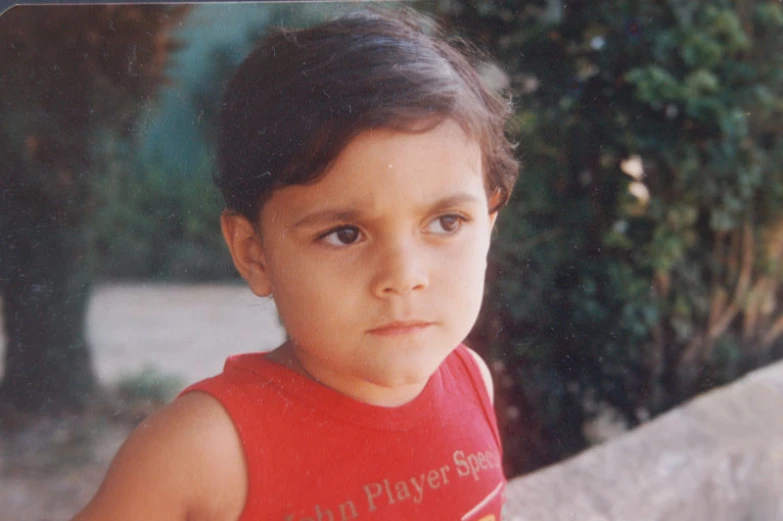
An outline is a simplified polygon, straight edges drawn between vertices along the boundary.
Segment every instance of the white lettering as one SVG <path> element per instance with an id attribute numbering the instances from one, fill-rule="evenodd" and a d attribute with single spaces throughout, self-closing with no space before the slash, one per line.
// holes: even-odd
<path id="1" fill-rule="evenodd" d="M 458 476 L 462 477 L 466 476 L 470 474 L 470 466 L 466 463 L 464 453 L 462 450 L 458 450 L 453 453 L 453 460 L 457 468 L 457 472 Z"/>
<path id="2" fill-rule="evenodd" d="M 353 501 L 349 500 L 339 506 L 340 510 L 341 520 L 343 521 L 347 521 L 350 519 L 354 519 L 358 518 L 358 514 L 355 506 Z M 346 512 L 348 506 L 351 510 L 351 517 L 349 518 Z"/>
<path id="3" fill-rule="evenodd" d="M 490 450 L 465 455 L 464 451 L 458 450 L 453 453 L 453 460 L 456 466 L 458 476 L 463 477 L 470 475 L 474 480 L 478 480 L 480 472 L 491 469 L 501 467 L 501 463 L 497 454 Z M 445 473 L 443 475 L 445 481 Z"/>
<path id="4" fill-rule="evenodd" d="M 478 480 L 478 474 L 479 468 L 478 459 L 475 454 L 471 454 L 467 456 L 468 463 L 469 463 L 474 480 Z"/>
<path id="5" fill-rule="evenodd" d="M 444 465 L 444 466 L 440 468 L 441 475 L 444 482 L 444 484 L 448 484 L 449 482 L 446 476 L 446 474 L 450 469 L 448 465 Z"/>
<path id="6" fill-rule="evenodd" d="M 427 476 L 427 480 L 428 484 L 431 489 L 436 489 L 440 487 L 440 474 L 434 470 L 430 470 Z"/>
<path id="7" fill-rule="evenodd" d="M 416 490 L 417 494 L 414 498 L 414 502 L 418 505 L 421 501 L 423 496 L 423 487 L 425 478 L 424 474 L 422 474 L 418 483 L 415 477 L 410 478 L 410 480 Z"/>
<path id="8" fill-rule="evenodd" d="M 485 456 L 483 453 L 478 453 L 477 457 L 478 459 L 478 463 L 481 469 L 486 469 L 488 468 Z"/>
<path id="9" fill-rule="evenodd" d="M 316 517 L 317 521 L 326 521 L 327 517 L 325 516 L 328 515 L 328 520 L 330 521 L 334 521 L 334 517 L 332 513 L 329 509 L 326 509 L 325 513 L 321 511 L 321 509 L 320 505 L 316 505 L 315 509 L 316 513 Z"/>
<path id="10" fill-rule="evenodd" d="M 406 499 L 410 499 L 411 495 L 407 485 L 405 481 L 400 481 L 395 484 L 395 488 L 397 495 L 398 500 L 402 501 Z"/>
<path id="11" fill-rule="evenodd" d="M 395 502 L 391 489 L 390 484 L 388 479 L 384 479 L 383 483 L 386 491 L 389 502 L 389 504 L 394 504 Z"/>
<path id="12" fill-rule="evenodd" d="M 371 483 L 364 486 L 363 488 L 367 497 L 368 505 L 368 511 L 371 512 L 377 509 L 375 504 L 374 499 L 380 496 L 383 492 L 383 488 L 381 484 L 375 483 Z"/>

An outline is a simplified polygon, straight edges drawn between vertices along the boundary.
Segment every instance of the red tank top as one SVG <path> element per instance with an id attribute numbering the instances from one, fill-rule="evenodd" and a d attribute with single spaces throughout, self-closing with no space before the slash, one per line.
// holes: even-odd
<path id="1" fill-rule="evenodd" d="M 266 359 L 262 353 L 229 357 L 222 374 L 192 385 L 183 392 L 204 391 L 217 399 L 229 413 L 241 440 L 248 471 L 248 495 L 240 521 L 337 521 L 353 519 L 408 521 L 420 520 L 499 521 L 504 500 L 505 479 L 502 470 L 501 446 L 495 416 L 478 367 L 465 347 L 460 346 L 444 361 L 417 398 L 401 407 L 387 408 L 361 403 Z"/>

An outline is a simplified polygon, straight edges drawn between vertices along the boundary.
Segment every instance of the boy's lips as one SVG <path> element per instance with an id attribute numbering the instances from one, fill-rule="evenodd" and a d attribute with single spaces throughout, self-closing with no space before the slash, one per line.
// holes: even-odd
<path id="1" fill-rule="evenodd" d="M 381 336 L 392 336 L 401 335 L 418 332 L 432 325 L 432 322 L 420 321 L 395 321 L 369 330 L 368 333 Z"/>

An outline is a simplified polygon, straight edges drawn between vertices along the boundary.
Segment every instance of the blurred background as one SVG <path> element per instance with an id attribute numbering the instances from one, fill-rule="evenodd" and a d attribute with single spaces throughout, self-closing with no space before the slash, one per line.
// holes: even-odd
<path id="1" fill-rule="evenodd" d="M 487 79 L 513 99 L 514 115 L 510 128 L 523 168 L 511 203 L 501 216 L 490 259 L 486 303 L 469 342 L 488 360 L 495 375 L 498 417 L 503 431 L 506 469 L 509 478 L 555 463 L 635 427 L 688 400 L 783 357 L 783 139 L 783 9 L 778 1 L 747 0 L 530 1 L 439 0 L 411 5 L 437 16 L 449 30 L 488 52 L 497 62 L 479 64 Z M 272 348 L 284 338 L 271 303 L 253 298 L 234 273 L 219 232 L 220 198 L 211 183 L 220 92 L 234 69 L 270 26 L 307 26 L 356 4 L 262 4 L 30 6 L 12 8 L 0 16 L 0 289 L 3 316 L 0 403 L 0 504 L 21 513 L 11 518 L 66 519 L 93 493 L 111 455 L 132 425 L 191 381 L 218 372 L 228 353 Z"/>

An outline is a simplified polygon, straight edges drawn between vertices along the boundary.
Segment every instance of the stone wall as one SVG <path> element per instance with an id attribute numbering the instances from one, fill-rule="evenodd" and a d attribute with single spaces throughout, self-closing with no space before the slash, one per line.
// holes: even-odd
<path id="1" fill-rule="evenodd" d="M 752 373 L 732 384 L 705 394 L 608 443 L 589 450 L 567 461 L 511 481 L 507 491 L 509 521 L 783 521 L 783 363 L 778 363 Z"/>

